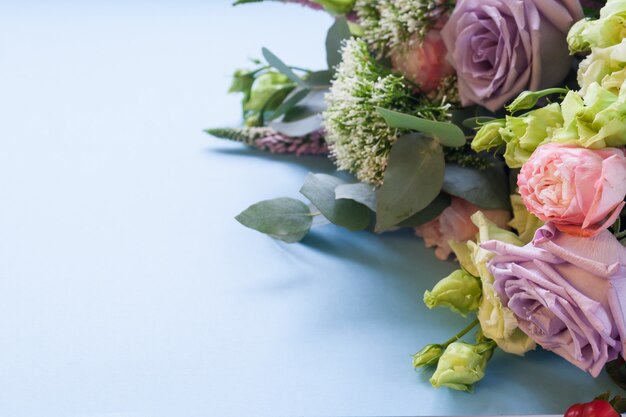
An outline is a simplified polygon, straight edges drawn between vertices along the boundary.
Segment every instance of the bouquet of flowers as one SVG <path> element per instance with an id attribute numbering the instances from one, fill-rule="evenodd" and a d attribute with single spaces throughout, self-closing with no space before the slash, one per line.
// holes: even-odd
<path id="1" fill-rule="evenodd" d="M 294 244 L 308 234 L 316 216 L 352 231 L 368 229 L 377 234 L 411 227 L 440 260 L 457 259 L 459 268 L 423 295 L 428 308 L 445 307 L 468 318 L 468 326 L 447 341 L 429 344 L 414 355 L 413 367 L 432 369 L 431 385 L 467 391 L 485 376 L 486 366 L 496 348 L 519 356 L 538 346 L 555 353 L 596 378 L 605 368 L 622 388 L 626 380 L 626 233 L 620 222 L 625 217 L 626 169 L 626 0 L 590 1 L 568 0 L 322 0 L 292 2 L 330 13 L 335 18 L 326 38 L 327 68 L 317 71 L 290 66 L 263 48 L 264 62 L 255 60 L 256 69 L 236 71 L 230 91 L 243 94 L 244 127 L 207 130 L 212 136 L 235 140 L 270 152 L 328 156 L 342 172 L 336 175 L 308 174 L 300 191 L 309 203 L 290 198 L 276 198 L 255 203 L 236 217 L 241 224 L 280 240 Z"/>

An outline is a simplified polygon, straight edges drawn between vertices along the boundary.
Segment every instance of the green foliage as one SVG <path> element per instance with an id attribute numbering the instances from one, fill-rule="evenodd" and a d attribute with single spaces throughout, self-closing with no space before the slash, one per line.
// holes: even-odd
<path id="1" fill-rule="evenodd" d="M 401 227 L 408 227 L 413 228 L 429 222 L 433 220 L 443 212 L 451 203 L 451 196 L 443 192 L 442 192 L 426 207 L 407 219 L 397 225 Z"/>
<path id="2" fill-rule="evenodd" d="M 335 188 L 335 199 L 347 199 L 355 201 L 364 205 L 375 212 L 376 208 L 376 195 L 375 188 L 369 184 L 361 183 L 355 183 L 351 184 L 341 184 Z"/>
<path id="3" fill-rule="evenodd" d="M 434 140 L 418 134 L 412 134 L 401 137 L 392 148 L 389 158 L 389 163 L 384 175 L 384 181 L 377 194 L 377 219 L 376 230 L 383 231 L 402 222 L 428 206 L 439 194 L 443 184 L 445 164 L 442 147 Z"/>
<path id="4" fill-rule="evenodd" d="M 320 210 L 321 214 L 334 224 L 341 226 L 353 231 L 362 230 L 369 225 L 371 217 L 370 210 L 365 206 L 353 200 L 345 199 L 336 199 L 335 190 L 339 186 L 347 183 L 338 178 L 329 175 L 308 173 L 300 192 L 311 201 L 312 204 Z"/>
<path id="5" fill-rule="evenodd" d="M 301 87 L 308 87 L 305 81 L 297 75 L 296 75 L 294 71 L 275 55 L 270 51 L 266 48 L 262 48 L 262 53 L 268 64 L 273 67 L 292 81 Z"/>
<path id="6" fill-rule="evenodd" d="M 463 167 L 455 164 L 447 164 L 445 170 L 444 181 L 442 189 L 449 194 L 462 198 L 479 207 L 485 209 L 510 209 L 510 203 L 507 177 L 501 164 L 496 165 L 484 170 Z"/>
<path id="7" fill-rule="evenodd" d="M 340 64 L 342 59 L 341 52 L 341 46 L 343 41 L 351 37 L 350 29 L 345 17 L 339 17 L 330 28 L 327 34 L 326 41 L 326 55 L 328 68 L 334 71 L 335 67 Z"/>
<path id="8" fill-rule="evenodd" d="M 245 226 L 270 236 L 276 239 L 284 241 L 288 243 L 294 243 L 302 239 L 309 232 L 312 222 L 312 214 L 308 206 L 300 201 L 292 198 L 283 197 L 270 200 L 266 200 L 252 205 L 236 217 L 236 220 Z"/>
<path id="9" fill-rule="evenodd" d="M 441 145 L 451 147 L 460 147 L 466 144 L 465 135 L 459 127 L 451 123 L 430 120 L 403 113 L 382 108 L 376 109 L 383 117 L 389 126 L 393 128 L 411 130 L 419 132 L 436 139 Z"/>
<path id="10" fill-rule="evenodd" d="M 298 87 L 292 91 L 278 107 L 274 111 L 268 119 L 270 121 L 284 115 L 295 107 L 299 103 L 309 94 L 311 90 L 307 88 Z"/>

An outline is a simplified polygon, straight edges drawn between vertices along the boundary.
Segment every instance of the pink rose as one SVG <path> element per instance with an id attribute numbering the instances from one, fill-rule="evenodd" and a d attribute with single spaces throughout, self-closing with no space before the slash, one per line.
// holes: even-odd
<path id="1" fill-rule="evenodd" d="M 458 0 L 454 10 L 441 32 L 449 53 L 448 58 L 457 71 L 459 94 L 463 105 L 479 104 L 494 112 L 524 90 L 539 90 L 559 84 L 565 77 L 570 69 L 571 60 L 566 40 L 567 33 L 574 22 L 584 17 L 582 9 L 578 0 Z"/>
<path id="2" fill-rule="evenodd" d="M 447 51 L 441 35 L 440 28 L 446 20 L 442 20 L 438 26 L 428 31 L 428 32 L 423 40 L 413 39 L 408 46 L 404 45 L 395 49 L 391 55 L 391 60 L 393 69 L 401 73 L 409 80 L 416 84 L 423 93 L 428 93 L 437 89 L 445 77 L 454 74 L 454 69 L 446 59 Z"/>
<path id="3" fill-rule="evenodd" d="M 553 143 L 539 146 L 522 168 L 517 181 L 522 199 L 528 210 L 545 222 L 552 221 L 560 231 L 579 236 L 594 236 L 614 222 L 624 205 L 624 198 L 626 194 L 626 158 L 622 149 L 608 148 L 598 150 L 570 147 Z"/>
<path id="4" fill-rule="evenodd" d="M 508 228 L 507 224 L 511 217 L 509 212 L 505 210 L 483 210 L 461 198 L 452 197 L 451 205 L 445 209 L 438 217 L 431 221 L 415 228 L 415 235 L 423 238 L 427 247 L 431 247 L 436 246 L 435 254 L 438 259 L 445 260 L 448 258 L 452 251 L 448 243 L 451 240 L 462 242 L 475 238 L 479 231 L 472 221 L 470 217 L 478 211 L 482 211 L 486 217 L 502 228 Z"/>

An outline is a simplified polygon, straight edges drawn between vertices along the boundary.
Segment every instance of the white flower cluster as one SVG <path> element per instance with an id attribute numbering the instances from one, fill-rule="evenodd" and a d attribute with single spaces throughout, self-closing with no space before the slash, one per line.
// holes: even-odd
<path id="1" fill-rule="evenodd" d="M 381 185 L 390 149 L 397 138 L 396 129 L 389 128 L 383 118 L 378 114 L 376 107 L 399 110 L 404 110 L 409 97 L 409 92 L 401 76 L 393 75 L 374 61 L 368 51 L 367 43 L 354 38 L 345 43 L 342 50 L 343 59 L 337 70 L 336 78 L 326 98 L 328 108 L 323 114 L 326 139 L 330 146 L 331 153 L 339 169 L 352 172 L 362 181 L 375 185 Z"/>
<path id="2" fill-rule="evenodd" d="M 413 39 L 423 39 L 427 31 L 445 14 L 454 8 L 455 1 L 451 0 L 356 0 L 355 9 L 359 19 L 359 24 L 364 28 L 364 37 L 370 45 L 376 49 L 381 55 L 384 51 L 389 52 L 399 46 L 405 46 Z"/>

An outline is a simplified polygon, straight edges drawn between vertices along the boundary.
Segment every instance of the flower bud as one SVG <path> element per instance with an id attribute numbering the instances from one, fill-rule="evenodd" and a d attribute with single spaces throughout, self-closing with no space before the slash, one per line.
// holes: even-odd
<path id="1" fill-rule="evenodd" d="M 586 52 L 590 50 L 591 46 L 588 39 L 585 38 L 584 34 L 591 22 L 586 19 L 584 19 L 577 22 L 571 27 L 567 36 L 567 41 L 569 48 L 571 54 L 582 52 Z"/>
<path id="2" fill-rule="evenodd" d="M 477 152 L 488 150 L 494 147 L 501 145 L 505 143 L 500 134 L 500 129 L 505 126 L 505 122 L 502 118 L 485 124 L 478 131 L 471 144 L 472 149 Z"/>
<path id="3" fill-rule="evenodd" d="M 479 306 L 482 293 L 479 280 L 463 270 L 456 270 L 447 277 L 438 282 L 432 290 L 424 292 L 424 303 L 431 309 L 435 307 L 444 306 L 449 308 L 453 311 L 465 316 L 470 312 L 476 310 Z"/>
<path id="4" fill-rule="evenodd" d="M 443 352 L 443 346 L 439 344 L 429 344 L 413 356 L 413 364 L 414 368 L 427 367 L 436 364 Z"/>
<path id="5" fill-rule="evenodd" d="M 495 346 L 494 342 L 490 341 L 473 345 L 462 342 L 455 342 L 450 344 L 439 359 L 437 368 L 430 380 L 431 384 L 437 388 L 444 386 L 453 389 L 464 391 L 470 391 L 473 384 L 484 378 L 486 365 L 492 354 Z"/>
<path id="6" fill-rule="evenodd" d="M 552 88 L 539 91 L 524 91 L 517 96 L 507 107 L 506 105 L 507 110 L 512 113 L 523 110 L 528 110 L 534 108 L 542 97 L 553 94 L 566 94 L 569 90 L 562 88 Z"/>

